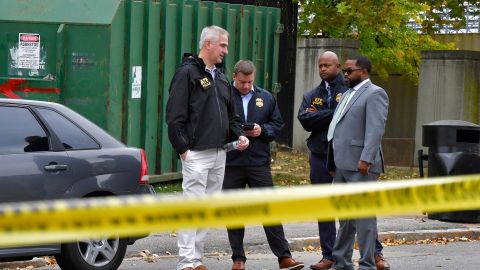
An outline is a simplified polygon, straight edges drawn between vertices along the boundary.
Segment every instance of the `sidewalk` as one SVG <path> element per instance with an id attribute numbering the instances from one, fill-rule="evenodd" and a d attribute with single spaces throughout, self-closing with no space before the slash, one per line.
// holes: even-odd
<path id="1" fill-rule="evenodd" d="M 412 215 L 398 216 L 378 217 L 378 221 L 379 237 L 381 242 L 391 242 L 402 240 L 409 242 L 429 239 L 434 238 L 464 238 L 480 239 L 480 224 L 470 224 L 446 222 L 428 219 L 426 215 L 418 214 L 410 214 Z M 302 223 L 283 223 L 286 236 L 293 251 L 304 251 L 304 248 L 310 247 L 319 248 L 318 225 L 314 221 Z M 136 257 L 142 250 L 146 249 L 153 253 L 160 255 L 170 254 L 175 255 L 177 250 L 176 237 L 168 233 L 158 233 L 149 235 L 150 237 L 138 240 L 134 245 L 129 247 L 127 251 L 126 257 Z M 263 228 L 259 225 L 246 227 L 244 245 L 246 252 L 255 253 L 269 253 L 271 252 L 267 242 Z M 220 228 L 210 230 L 205 243 L 205 252 L 208 254 L 229 254 L 231 251 L 228 241 L 227 233 L 225 228 Z"/>
<path id="2" fill-rule="evenodd" d="M 413 215 L 381 217 L 378 217 L 377 220 L 380 242 L 389 242 L 400 241 L 412 242 L 435 238 L 448 238 L 463 237 L 476 239 L 480 239 L 480 224 L 473 224 L 450 222 L 428 219 L 427 215 L 419 214 L 411 214 Z M 312 232 L 311 226 L 318 230 L 313 223 L 304 223 L 300 224 L 286 224 L 285 228 L 289 237 L 290 244 L 292 249 L 298 251 L 303 250 L 303 247 L 310 246 L 316 247 L 319 246 L 318 231 Z"/>

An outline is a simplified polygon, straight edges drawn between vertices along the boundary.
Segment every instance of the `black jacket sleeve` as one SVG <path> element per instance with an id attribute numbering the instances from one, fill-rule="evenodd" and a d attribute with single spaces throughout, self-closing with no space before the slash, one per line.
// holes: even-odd
<path id="1" fill-rule="evenodd" d="M 245 134 L 242 128 L 242 121 L 240 117 L 237 113 L 235 109 L 233 92 L 232 86 L 230 84 L 230 96 L 229 100 L 228 105 L 229 125 L 229 129 L 234 135 L 235 133 L 235 138 L 239 138 L 237 137 L 242 136 Z M 232 133 L 231 135 L 228 137 L 232 137 Z"/>
<path id="2" fill-rule="evenodd" d="M 168 127 L 168 135 L 173 147 L 178 153 L 182 154 L 189 149 L 189 141 L 186 133 L 185 126 L 189 116 L 188 112 L 189 96 L 191 86 L 189 73 L 187 67 L 180 67 L 176 72 L 171 82 L 170 89 L 169 88 L 170 93 L 166 109 L 166 119 Z"/>
<path id="3" fill-rule="evenodd" d="M 329 125 L 332 119 L 334 111 L 333 109 L 324 108 L 320 109 L 315 112 L 309 112 L 305 109 L 309 108 L 312 103 L 312 97 L 313 99 L 315 88 L 305 94 L 303 97 L 302 104 L 300 105 L 297 117 L 299 121 L 305 130 L 311 132 L 328 130 Z"/>

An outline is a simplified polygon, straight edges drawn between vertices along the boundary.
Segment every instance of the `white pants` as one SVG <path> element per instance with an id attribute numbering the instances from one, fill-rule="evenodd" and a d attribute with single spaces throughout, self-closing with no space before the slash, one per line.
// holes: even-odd
<path id="1" fill-rule="evenodd" d="M 210 149 L 198 151 L 188 151 L 186 161 L 182 160 L 182 168 L 183 180 L 182 185 L 184 197 L 195 197 L 220 191 L 222 187 L 224 177 L 226 157 L 226 152 L 222 149 Z M 202 260 L 204 253 L 204 239 L 209 229 L 193 229 L 191 230 L 179 230 L 177 236 L 178 240 L 177 243 L 179 250 L 179 261 L 177 265 L 177 270 L 180 270 L 189 267 L 195 268 L 203 264 Z"/>

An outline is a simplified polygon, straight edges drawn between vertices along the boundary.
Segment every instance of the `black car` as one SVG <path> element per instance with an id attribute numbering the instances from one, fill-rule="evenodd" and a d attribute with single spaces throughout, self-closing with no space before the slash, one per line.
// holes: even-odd
<path id="1" fill-rule="evenodd" d="M 142 149 L 127 147 L 103 130 L 71 109 L 56 103 L 26 100 L 0 99 L 0 203 L 26 201 L 127 195 L 153 193 L 153 189 L 149 184 L 146 156 Z M 132 244 L 136 239 L 126 239 L 113 236 L 108 238 L 80 240 L 74 243 L 61 243 L 53 245 L 7 248 L 0 249 L 0 261 L 7 261 L 31 258 L 35 256 L 54 255 L 61 269 L 77 269 L 100 270 L 117 269 L 124 257 L 128 243 Z"/>

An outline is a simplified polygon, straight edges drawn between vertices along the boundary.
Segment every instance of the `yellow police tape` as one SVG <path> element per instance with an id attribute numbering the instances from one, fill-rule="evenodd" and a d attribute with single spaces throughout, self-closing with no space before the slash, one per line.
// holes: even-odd
<path id="1" fill-rule="evenodd" d="M 118 234 L 122 236 L 132 236 L 145 235 L 151 232 L 169 231 L 180 228 L 238 226 L 245 224 L 273 224 L 281 222 L 297 222 L 318 220 L 331 220 L 337 218 L 358 218 L 379 215 L 389 215 L 425 211 L 429 212 L 480 208 L 480 175 L 414 180 L 297 187 L 242 191 L 215 194 L 210 196 L 186 199 L 179 196 L 140 196 L 63 200 L 47 202 L 37 202 L 0 204 L 0 247 L 17 246 L 70 241 L 78 239 Z"/>

